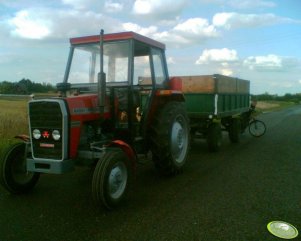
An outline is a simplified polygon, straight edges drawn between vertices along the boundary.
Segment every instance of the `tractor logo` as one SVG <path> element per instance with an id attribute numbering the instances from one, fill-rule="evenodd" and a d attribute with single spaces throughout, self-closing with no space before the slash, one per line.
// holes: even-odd
<path id="1" fill-rule="evenodd" d="M 48 139 L 50 135 L 48 131 L 43 131 L 42 136 L 44 137 L 42 138 Z"/>

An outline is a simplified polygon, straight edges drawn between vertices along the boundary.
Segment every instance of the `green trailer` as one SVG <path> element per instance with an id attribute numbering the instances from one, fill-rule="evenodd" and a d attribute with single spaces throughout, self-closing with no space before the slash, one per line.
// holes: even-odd
<path id="1" fill-rule="evenodd" d="M 249 81 L 217 74 L 213 75 L 189 76 L 183 76 L 179 77 L 181 80 L 181 89 L 184 94 L 186 109 L 190 120 L 191 132 L 192 136 L 204 136 L 207 140 L 209 150 L 213 151 L 217 151 L 221 145 L 222 131 L 228 131 L 231 142 L 238 142 L 241 131 L 241 115 L 249 111 L 250 103 L 250 83 Z"/>

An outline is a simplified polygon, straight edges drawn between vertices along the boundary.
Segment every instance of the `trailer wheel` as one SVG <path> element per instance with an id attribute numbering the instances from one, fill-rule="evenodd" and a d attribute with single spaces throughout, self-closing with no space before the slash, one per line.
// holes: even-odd
<path id="1" fill-rule="evenodd" d="M 233 118 L 231 121 L 229 128 L 229 138 L 232 143 L 238 143 L 240 141 L 241 127 L 241 123 L 240 119 L 236 118 Z"/>
<path id="2" fill-rule="evenodd" d="M 180 102 L 169 102 L 159 111 L 157 115 L 154 119 L 150 134 L 151 149 L 153 156 L 153 160 L 156 168 L 164 175 L 175 175 L 181 171 L 185 163 L 189 148 L 190 135 L 189 124 L 189 120 L 185 108 L 184 104 Z"/>
<path id="3" fill-rule="evenodd" d="M 112 209 L 120 204 L 124 199 L 127 193 L 130 176 L 130 161 L 125 153 L 121 150 L 108 150 L 104 155 L 98 162 L 94 171 L 92 182 L 92 195 L 94 200 L 97 204 L 101 203 L 108 209 Z"/>
<path id="4" fill-rule="evenodd" d="M 213 152 L 217 152 L 220 149 L 222 141 L 222 134 L 221 127 L 220 123 L 214 123 L 214 122 L 210 124 L 208 128 L 207 138 L 207 142 L 209 150 L 209 151 Z"/>
<path id="5" fill-rule="evenodd" d="M 7 148 L 9 149 L 4 151 L 2 160 L 0 164 L 0 181 L 3 187 L 8 191 L 13 194 L 19 194 L 26 193 L 33 189 L 39 179 L 40 175 L 39 173 L 27 171 L 26 164 L 26 160 L 25 156 L 26 156 L 25 150 L 26 144 L 24 143 L 17 143 Z"/>

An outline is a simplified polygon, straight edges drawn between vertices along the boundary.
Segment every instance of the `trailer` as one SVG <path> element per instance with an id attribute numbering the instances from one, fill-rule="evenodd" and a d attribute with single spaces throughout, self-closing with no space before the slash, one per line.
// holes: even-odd
<path id="1" fill-rule="evenodd" d="M 210 151 L 217 151 L 221 145 L 221 140 L 222 136 L 221 131 L 228 131 L 231 142 L 238 142 L 242 130 L 241 125 L 243 113 L 249 112 L 250 102 L 250 81 L 218 74 L 212 75 L 186 76 L 175 77 L 171 78 L 172 88 L 179 90 L 184 94 L 186 110 L 190 120 L 191 136 L 200 135 L 207 139 L 208 146 Z"/>

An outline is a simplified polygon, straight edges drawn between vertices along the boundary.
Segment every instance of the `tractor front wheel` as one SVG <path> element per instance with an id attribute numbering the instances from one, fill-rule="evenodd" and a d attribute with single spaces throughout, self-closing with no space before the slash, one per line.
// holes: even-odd
<path id="1" fill-rule="evenodd" d="M 153 160 L 156 167 L 159 171 L 165 175 L 173 175 L 179 173 L 182 169 L 185 163 L 189 148 L 190 135 L 189 124 L 189 120 L 187 116 L 184 104 L 180 102 L 169 102 L 159 111 L 157 115 L 154 119 L 150 134 L 151 149 L 153 156 Z"/>
<path id="2" fill-rule="evenodd" d="M 15 194 L 19 194 L 26 193 L 33 189 L 33 188 L 39 180 L 40 174 L 35 172 L 31 172 L 27 171 L 26 164 L 26 143 L 16 143 L 8 148 L 3 154 L 4 154 L 0 164 L 0 181 L 2 185 L 5 189 L 11 193 Z"/>
<path id="3" fill-rule="evenodd" d="M 121 150 L 109 150 L 103 155 L 102 159 L 98 162 L 94 171 L 92 182 L 92 192 L 93 198 L 96 203 L 100 203 L 104 205 L 108 209 L 112 209 L 120 204 L 125 197 L 127 192 L 130 176 L 130 161 L 125 153 Z"/>

